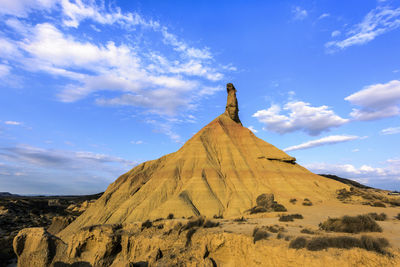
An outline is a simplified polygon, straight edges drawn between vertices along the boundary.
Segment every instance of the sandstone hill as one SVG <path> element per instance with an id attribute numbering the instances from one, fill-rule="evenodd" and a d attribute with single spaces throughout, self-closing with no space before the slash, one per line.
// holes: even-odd
<path id="1" fill-rule="evenodd" d="M 292 198 L 302 199 L 307 198 L 316 203 L 320 201 L 332 200 L 336 199 L 336 190 L 340 188 L 348 188 L 342 183 L 316 175 L 296 163 L 294 158 L 272 145 L 258 138 L 248 129 L 242 126 L 238 114 L 239 110 L 236 95 L 236 90 L 232 84 L 227 84 L 228 95 L 226 111 L 202 129 L 183 145 L 177 152 L 166 155 L 158 159 L 142 163 L 128 172 L 119 177 L 93 205 L 68 227 L 60 233 L 61 237 L 67 237 L 82 227 L 98 224 L 126 223 L 151 219 L 164 218 L 171 213 L 178 217 L 186 217 L 202 215 L 209 217 L 220 216 L 227 218 L 242 215 L 256 204 L 256 198 L 262 194 L 273 194 L 278 202 L 285 204 Z"/>

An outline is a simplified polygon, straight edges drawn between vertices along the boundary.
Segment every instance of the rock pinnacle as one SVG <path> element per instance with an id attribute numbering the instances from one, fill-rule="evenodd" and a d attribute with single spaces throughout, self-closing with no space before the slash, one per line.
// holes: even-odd
<path id="1" fill-rule="evenodd" d="M 228 94 L 227 99 L 227 103 L 225 113 L 234 121 L 240 124 L 241 124 L 241 122 L 238 115 L 239 112 L 238 103 L 236 96 L 236 90 L 233 84 L 232 83 L 228 83 L 227 86 L 227 92 Z"/>

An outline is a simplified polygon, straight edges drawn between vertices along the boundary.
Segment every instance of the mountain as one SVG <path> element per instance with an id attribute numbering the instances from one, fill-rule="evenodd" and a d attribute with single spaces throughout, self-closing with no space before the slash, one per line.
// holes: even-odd
<path id="1" fill-rule="evenodd" d="M 166 155 L 158 159 L 142 163 L 118 178 L 92 206 L 63 231 L 59 235 L 65 238 L 82 227 L 99 224 L 127 223 L 149 219 L 164 218 L 172 213 L 176 217 L 187 217 L 199 215 L 203 215 L 208 217 L 221 216 L 228 218 L 242 215 L 256 204 L 256 198 L 262 194 L 272 194 L 279 203 L 287 204 L 291 198 L 301 199 L 307 198 L 315 202 L 336 200 L 336 190 L 346 187 L 342 183 L 316 175 L 297 164 L 295 159 L 276 147 L 258 138 L 248 129 L 242 126 L 238 114 L 239 110 L 236 95 L 236 90 L 232 84 L 227 84 L 228 97 L 226 111 L 203 128 L 182 146 L 177 152 Z"/>

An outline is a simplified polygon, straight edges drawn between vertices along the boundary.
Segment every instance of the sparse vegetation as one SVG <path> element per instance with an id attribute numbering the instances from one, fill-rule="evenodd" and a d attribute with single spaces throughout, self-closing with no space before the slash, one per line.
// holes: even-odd
<path id="1" fill-rule="evenodd" d="M 301 233 L 310 234 L 315 234 L 315 232 L 314 231 L 307 228 L 305 228 L 300 231 Z"/>
<path id="2" fill-rule="evenodd" d="M 365 232 L 382 232 L 382 228 L 368 215 L 359 215 L 357 216 L 344 216 L 340 218 L 329 218 L 324 222 L 319 225 L 322 230 L 338 232 L 354 233 Z"/>
<path id="3" fill-rule="evenodd" d="M 296 204 L 297 200 L 296 198 L 292 198 L 291 200 L 290 198 L 290 203 L 295 204 Z"/>
<path id="4" fill-rule="evenodd" d="M 268 226 L 262 227 L 266 230 L 272 233 L 276 233 L 285 231 L 285 228 L 281 226 L 277 225 L 271 225 L 273 226 Z"/>
<path id="5" fill-rule="evenodd" d="M 246 219 L 242 216 L 241 218 L 237 218 L 232 221 L 239 222 L 244 222 L 248 220 Z"/>
<path id="6" fill-rule="evenodd" d="M 302 205 L 307 206 L 312 206 L 313 205 L 311 201 L 307 198 L 305 198 L 302 204 Z"/>
<path id="7" fill-rule="evenodd" d="M 267 212 L 267 209 L 264 207 L 256 206 L 250 209 L 250 214 L 254 214 L 258 213 Z"/>
<path id="8" fill-rule="evenodd" d="M 378 213 L 368 213 L 368 217 L 369 216 L 376 221 L 385 221 L 387 219 L 387 215 L 384 213 L 376 214 Z"/>
<path id="9" fill-rule="evenodd" d="M 213 218 L 216 219 L 223 219 L 223 215 L 214 215 Z"/>
<path id="10" fill-rule="evenodd" d="M 289 248 L 298 249 L 300 249 L 306 247 L 307 243 L 307 242 L 306 238 L 302 237 L 297 237 L 297 238 L 291 241 L 289 245 Z"/>
<path id="11" fill-rule="evenodd" d="M 170 213 L 167 217 L 167 219 L 174 219 L 174 214 Z"/>
<path id="12" fill-rule="evenodd" d="M 274 211 L 277 212 L 284 212 L 288 210 L 281 204 L 275 203 L 274 203 L 273 208 Z"/>
<path id="13" fill-rule="evenodd" d="M 281 215 L 279 219 L 279 221 L 286 222 L 290 221 L 294 221 L 294 219 L 303 219 L 303 216 L 300 214 L 289 214 L 287 215 Z"/>
<path id="14" fill-rule="evenodd" d="M 153 226 L 153 225 L 152 221 L 148 220 L 146 220 L 146 221 L 142 223 L 141 228 L 142 231 L 147 228 L 149 228 Z"/>
<path id="15" fill-rule="evenodd" d="M 218 222 L 214 222 L 210 220 L 206 220 L 203 225 L 204 228 L 211 228 L 219 226 L 221 224 Z"/>
<path id="16" fill-rule="evenodd" d="M 316 251 L 325 249 L 330 248 L 335 248 L 350 249 L 356 247 L 370 251 L 374 251 L 384 255 L 388 252 L 384 249 L 389 246 L 389 242 L 384 238 L 376 238 L 364 235 L 359 238 L 346 236 L 332 237 L 316 237 L 309 240 L 303 237 L 299 237 L 293 240 L 289 245 L 290 248 L 298 249 L 305 248 L 312 251 Z"/>
<path id="17" fill-rule="evenodd" d="M 254 243 L 258 241 L 263 239 L 267 239 L 270 235 L 265 229 L 256 227 L 255 229 L 254 227 L 253 234 L 253 241 Z"/>
<path id="18" fill-rule="evenodd" d="M 396 219 L 400 220 L 400 213 L 398 213 L 397 216 L 395 216 Z"/>
<path id="19" fill-rule="evenodd" d="M 385 209 L 386 205 L 382 202 L 380 201 L 376 201 L 372 203 L 372 206 L 375 207 L 384 207 Z"/>

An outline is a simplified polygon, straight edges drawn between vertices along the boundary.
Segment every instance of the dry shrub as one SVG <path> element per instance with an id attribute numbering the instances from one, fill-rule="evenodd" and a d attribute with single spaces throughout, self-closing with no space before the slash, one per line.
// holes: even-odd
<path id="1" fill-rule="evenodd" d="M 170 213 L 167 217 L 167 219 L 174 219 L 174 214 Z"/>
<path id="2" fill-rule="evenodd" d="M 384 207 L 385 209 L 386 205 L 382 202 L 380 201 L 376 201 L 372 203 L 372 206 L 375 207 Z"/>
<path id="3" fill-rule="evenodd" d="M 316 233 L 312 230 L 305 228 L 300 231 L 301 233 L 310 234 L 314 234 Z"/>
<path id="4" fill-rule="evenodd" d="M 272 225 L 274 226 L 265 226 L 262 228 L 272 233 L 276 233 L 285 231 L 285 228 L 281 226 L 277 225 Z"/>
<path id="5" fill-rule="evenodd" d="M 267 208 L 259 206 L 256 206 L 250 209 L 250 214 L 254 214 L 259 213 L 266 212 L 268 211 Z"/>
<path id="6" fill-rule="evenodd" d="M 149 228 L 153 226 L 152 221 L 148 220 L 146 220 L 146 221 L 142 223 L 141 228 L 142 232 L 145 228 Z"/>
<path id="7" fill-rule="evenodd" d="M 296 198 L 292 198 L 291 200 L 290 198 L 290 203 L 295 204 L 296 204 L 297 200 Z"/>
<path id="8" fill-rule="evenodd" d="M 300 249 L 306 247 L 307 243 L 307 242 L 306 238 L 302 237 L 297 237 L 296 239 L 292 240 L 289 244 L 289 248 L 298 249 Z"/>
<path id="9" fill-rule="evenodd" d="M 311 201 L 307 198 L 305 198 L 302 204 L 302 205 L 307 206 L 312 206 L 313 205 Z"/>
<path id="10" fill-rule="evenodd" d="M 272 207 L 275 212 L 284 212 L 288 210 L 282 205 L 282 204 L 274 203 Z"/>
<path id="11" fill-rule="evenodd" d="M 291 214 L 289 215 L 284 215 L 280 216 L 279 221 L 287 222 L 288 221 L 294 221 L 294 219 L 303 219 L 303 216 L 300 214 Z"/>
<path id="12" fill-rule="evenodd" d="M 376 238 L 364 235 L 359 238 L 346 236 L 330 237 L 316 237 L 308 240 L 303 237 L 299 237 L 292 241 L 289 245 L 290 248 L 300 249 L 301 248 L 306 248 L 312 251 L 317 251 L 329 248 L 339 248 L 344 249 L 359 248 L 364 249 L 370 251 L 374 251 L 381 254 L 387 254 L 385 248 L 389 246 L 389 242 L 384 238 Z"/>
<path id="13" fill-rule="evenodd" d="M 378 213 L 368 213 L 368 217 L 369 216 L 376 221 L 385 221 L 387 219 L 387 215 L 384 213 L 376 214 Z"/>
<path id="14" fill-rule="evenodd" d="M 397 216 L 395 216 L 396 219 L 400 220 L 400 213 L 398 213 Z"/>
<path id="15" fill-rule="evenodd" d="M 267 239 L 270 235 L 265 229 L 259 228 L 255 227 L 257 228 L 254 228 L 253 233 L 253 240 L 254 244 L 255 242 L 263 239 Z"/>
<path id="16" fill-rule="evenodd" d="M 364 232 L 382 232 L 382 228 L 368 215 L 348 216 L 347 215 L 340 218 L 329 218 L 324 222 L 319 225 L 322 230 L 337 232 L 355 233 Z"/>
<path id="17" fill-rule="evenodd" d="M 188 223 L 184 226 L 183 226 L 182 230 L 186 230 L 191 229 L 195 227 L 200 227 L 204 224 L 205 220 L 204 217 L 197 217 L 197 218 L 193 220 L 193 219 L 187 222 Z"/>
<path id="18" fill-rule="evenodd" d="M 214 222 L 210 220 L 206 220 L 203 225 L 204 228 L 211 228 L 219 226 L 221 224 L 218 222 Z"/>
<path id="19" fill-rule="evenodd" d="M 248 220 L 246 219 L 242 216 L 241 218 L 237 218 L 232 221 L 239 222 L 244 222 Z"/>
<path id="20" fill-rule="evenodd" d="M 216 219 L 223 219 L 223 215 L 214 215 L 213 218 Z"/>

